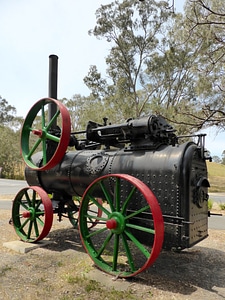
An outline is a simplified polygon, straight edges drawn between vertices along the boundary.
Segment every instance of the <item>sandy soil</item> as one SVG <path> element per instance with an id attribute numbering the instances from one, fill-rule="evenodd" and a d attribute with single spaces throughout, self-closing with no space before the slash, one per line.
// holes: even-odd
<path id="1" fill-rule="evenodd" d="M 0 298 L 5 300 L 54 299 L 66 300 L 71 299 L 97 299 L 101 298 L 110 299 L 186 299 L 225 299 L 225 230 L 209 230 L 209 237 L 192 248 L 178 253 L 163 251 L 153 266 L 138 276 L 128 281 L 120 279 L 116 280 L 109 275 L 103 273 L 95 268 L 92 262 L 82 248 L 78 231 L 72 228 L 69 221 L 65 219 L 60 224 L 55 218 L 53 226 L 47 238 L 52 242 L 49 246 L 31 251 L 25 254 L 21 254 L 4 247 L 2 243 L 19 239 L 15 233 L 13 227 L 9 225 L 10 211 L 6 210 L 0 212 L 0 226 L 1 230 L 0 241 L 1 258 L 0 263 Z"/>

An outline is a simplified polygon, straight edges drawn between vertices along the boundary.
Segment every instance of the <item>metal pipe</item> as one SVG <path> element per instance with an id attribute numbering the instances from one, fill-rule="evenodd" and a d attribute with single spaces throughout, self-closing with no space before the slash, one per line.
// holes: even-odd
<path id="1" fill-rule="evenodd" d="M 49 56 L 49 97 L 52 98 L 57 99 L 57 88 L 58 70 L 58 56 L 53 54 Z M 55 114 L 57 110 L 57 107 L 55 103 L 50 103 L 48 107 L 48 120 L 50 121 L 53 117 Z M 52 128 L 53 127 L 57 126 L 56 121 L 52 124 Z"/>

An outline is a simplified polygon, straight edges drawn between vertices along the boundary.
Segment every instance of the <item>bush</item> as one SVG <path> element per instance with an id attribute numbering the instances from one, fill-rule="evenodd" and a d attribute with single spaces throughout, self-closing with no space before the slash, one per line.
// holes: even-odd
<path id="1" fill-rule="evenodd" d="M 208 201 L 208 210 L 211 210 L 213 205 L 213 202 L 210 198 Z"/>
<path id="2" fill-rule="evenodd" d="M 225 210 L 225 203 L 221 203 L 219 206 L 221 210 Z"/>

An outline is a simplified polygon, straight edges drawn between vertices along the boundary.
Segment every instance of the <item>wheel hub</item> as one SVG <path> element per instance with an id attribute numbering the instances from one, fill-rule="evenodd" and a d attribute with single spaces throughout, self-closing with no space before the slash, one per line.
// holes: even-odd
<path id="1" fill-rule="evenodd" d="M 122 214 L 118 212 L 115 212 L 111 214 L 109 219 L 108 219 L 106 223 L 106 227 L 114 233 L 116 234 L 120 234 L 124 231 L 126 223 L 125 224 L 125 219 L 123 215 Z"/>
<path id="2" fill-rule="evenodd" d="M 23 212 L 22 215 L 23 218 L 28 218 L 32 220 L 34 220 L 35 216 L 35 209 L 30 207 L 29 210 Z"/>
<path id="3" fill-rule="evenodd" d="M 43 134 L 43 131 L 41 130 L 32 130 L 32 132 L 33 134 L 39 136 L 37 137 L 42 138 Z"/>

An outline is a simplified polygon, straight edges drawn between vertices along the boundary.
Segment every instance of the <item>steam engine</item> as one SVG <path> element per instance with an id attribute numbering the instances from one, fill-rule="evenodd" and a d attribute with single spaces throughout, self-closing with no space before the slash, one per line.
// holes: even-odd
<path id="1" fill-rule="evenodd" d="M 20 239 L 27 242 L 37 242 L 47 236 L 52 226 L 53 215 L 57 214 L 60 221 L 67 217 L 75 228 L 79 230 L 82 243 L 87 252 L 97 266 L 105 272 L 121 277 L 130 277 L 142 272 L 154 263 L 162 248 L 180 250 L 191 247 L 208 236 L 208 190 L 209 184 L 207 176 L 206 155 L 204 144 L 205 135 L 197 135 L 194 143 L 191 136 L 185 137 L 187 141 L 182 143 L 180 137 L 176 136 L 175 131 L 161 116 L 150 115 L 135 119 L 130 119 L 120 124 L 107 124 L 106 117 L 101 125 L 89 120 L 85 130 L 78 132 L 71 132 L 71 124 L 69 112 L 61 102 L 56 100 L 54 80 L 50 79 L 50 98 L 41 99 L 33 105 L 24 121 L 21 134 L 21 153 L 26 164 L 25 177 L 29 186 L 19 191 L 13 202 L 12 213 L 12 222 Z"/>

